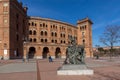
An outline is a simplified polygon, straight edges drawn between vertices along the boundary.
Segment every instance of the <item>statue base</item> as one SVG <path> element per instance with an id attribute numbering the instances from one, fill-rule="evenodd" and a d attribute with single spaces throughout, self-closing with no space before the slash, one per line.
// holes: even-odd
<path id="1" fill-rule="evenodd" d="M 60 75 L 93 75 L 94 73 L 94 71 L 90 69 L 89 70 L 85 64 L 73 65 L 68 65 L 64 64 L 61 68 L 58 69 L 57 74 Z"/>

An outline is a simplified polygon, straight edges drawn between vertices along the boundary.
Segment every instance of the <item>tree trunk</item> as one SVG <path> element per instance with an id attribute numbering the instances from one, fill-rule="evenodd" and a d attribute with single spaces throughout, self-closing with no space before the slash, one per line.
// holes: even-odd
<path id="1" fill-rule="evenodd" d="M 110 54 L 110 62 L 112 60 L 113 48 L 113 43 L 111 43 Z"/>

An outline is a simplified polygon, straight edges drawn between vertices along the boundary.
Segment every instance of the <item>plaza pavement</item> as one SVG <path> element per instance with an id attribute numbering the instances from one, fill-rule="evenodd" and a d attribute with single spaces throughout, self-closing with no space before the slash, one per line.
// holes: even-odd
<path id="1" fill-rule="evenodd" d="M 37 76 L 35 75 L 37 75 L 36 70 L 36 60 L 31 60 L 28 62 L 24 62 L 21 60 L 5 60 L 7 61 L 2 60 L 1 62 L 0 60 L 0 80 L 37 80 Z"/>
<path id="2" fill-rule="evenodd" d="M 57 69 L 62 66 L 64 60 L 59 59 L 53 60 L 55 61 L 50 63 L 46 60 L 39 60 L 39 68 L 40 76 L 41 80 L 120 80 L 120 59 L 118 56 L 117 58 L 113 58 L 110 62 L 110 59 L 108 58 L 101 58 L 97 60 L 92 58 L 91 59 L 89 58 L 86 59 L 86 64 L 89 69 L 93 69 L 94 71 L 94 75 L 88 76 L 84 75 L 80 76 L 76 76 L 68 75 L 69 76 L 63 75 L 57 75 Z"/>
<path id="3" fill-rule="evenodd" d="M 47 59 L 37 60 L 38 64 L 36 66 L 36 60 L 31 60 L 28 62 L 22 62 L 22 60 L 14 60 L 4 61 L 0 61 L 0 80 L 120 80 L 120 57 L 116 57 L 118 58 L 113 58 L 110 62 L 109 58 L 101 58 L 97 60 L 92 58 L 88 58 L 86 59 L 86 63 L 87 67 L 94 70 L 94 75 L 90 76 L 84 76 L 86 75 L 80 76 L 76 76 L 68 75 L 70 76 L 57 75 L 57 69 L 62 66 L 64 59 L 54 59 L 54 62 L 48 62 L 48 60 Z"/>

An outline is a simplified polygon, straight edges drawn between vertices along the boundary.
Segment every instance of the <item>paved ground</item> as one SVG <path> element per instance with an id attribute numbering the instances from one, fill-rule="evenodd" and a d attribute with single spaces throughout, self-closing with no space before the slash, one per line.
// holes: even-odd
<path id="1" fill-rule="evenodd" d="M 120 58 L 116 58 L 112 59 L 112 61 L 109 60 L 109 58 L 100 58 L 99 60 L 93 59 L 86 59 L 86 63 L 87 67 L 94 70 L 94 75 L 90 76 L 69 76 L 71 75 L 67 76 L 63 76 L 57 75 L 57 70 L 61 65 L 62 67 L 63 60 L 58 60 L 60 59 L 56 60 L 53 60 L 55 61 L 50 63 L 46 60 L 39 60 L 39 68 L 41 80 L 120 80 Z"/>
<path id="2" fill-rule="evenodd" d="M 9 60 L 5 61 L 4 60 L 0 61 L 0 80 L 37 80 L 37 75 L 36 70 L 37 72 L 36 67 L 36 61 L 35 60 L 31 60 L 28 62 L 22 62 L 22 60 Z"/>
<path id="3" fill-rule="evenodd" d="M 41 80 L 120 80 L 120 57 L 116 57 L 118 58 L 113 58 L 111 62 L 109 59 L 110 58 L 100 58 L 99 60 L 87 58 L 86 61 L 86 63 L 87 67 L 94 70 L 94 75 L 90 76 L 63 76 L 57 75 L 57 69 L 61 66 L 62 66 L 64 60 L 62 59 L 55 59 L 54 62 L 49 63 L 47 59 L 39 60 L 38 61 L 38 69 L 36 65 L 36 60 L 31 60 L 28 62 L 22 62 L 22 60 L 16 60 L 0 61 L 0 80 L 37 80 L 37 76 L 41 78 Z"/>

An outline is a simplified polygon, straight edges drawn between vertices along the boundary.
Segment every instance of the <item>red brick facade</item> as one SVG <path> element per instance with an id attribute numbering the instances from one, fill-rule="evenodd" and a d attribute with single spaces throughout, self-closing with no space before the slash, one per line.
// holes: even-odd
<path id="1" fill-rule="evenodd" d="M 0 23 L 0 55 L 3 56 L 4 59 L 15 58 L 21 58 L 23 55 L 23 39 L 22 41 L 23 36 L 26 36 L 27 18 L 27 8 L 22 6 L 22 3 L 18 3 L 18 1 L 16 0 L 0 0 L 0 20 L 1 18 Z"/>
<path id="2" fill-rule="evenodd" d="M 22 3 L 21 3 L 16 0 L 0 0 L 0 42 L 0 56 L 3 56 L 4 59 L 17 58 L 26 58 L 26 54 L 28 54 L 29 58 L 47 58 L 48 54 L 49 54 L 54 58 L 65 58 L 66 50 L 67 47 L 70 41 L 69 41 L 68 37 L 71 36 L 75 38 L 77 42 L 77 44 L 84 45 L 85 47 L 86 52 L 86 56 L 89 57 L 93 55 L 92 52 L 92 29 L 91 31 L 92 26 L 92 22 L 87 18 L 78 21 L 76 26 L 68 23 L 56 20 L 48 19 L 46 18 L 30 17 L 27 16 L 27 7 L 23 7 Z M 25 41 L 27 38 L 28 40 L 23 43 L 24 39 Z"/>
<path id="3" fill-rule="evenodd" d="M 65 58 L 66 53 L 66 49 L 69 44 L 69 42 L 70 42 L 68 37 L 71 36 L 75 38 L 77 42 L 77 44 L 82 45 L 86 46 L 85 47 L 86 55 L 88 57 L 92 56 L 92 33 L 91 28 L 92 22 L 87 18 L 84 19 L 77 22 L 77 26 L 71 25 L 71 24 L 59 21 L 45 18 L 34 17 L 30 17 L 29 19 L 28 17 L 29 25 L 29 41 L 30 41 L 27 46 L 27 51 L 25 51 L 25 53 L 28 52 L 29 54 L 29 56 L 36 58 L 47 58 L 48 54 L 49 54 L 54 58 Z"/>

